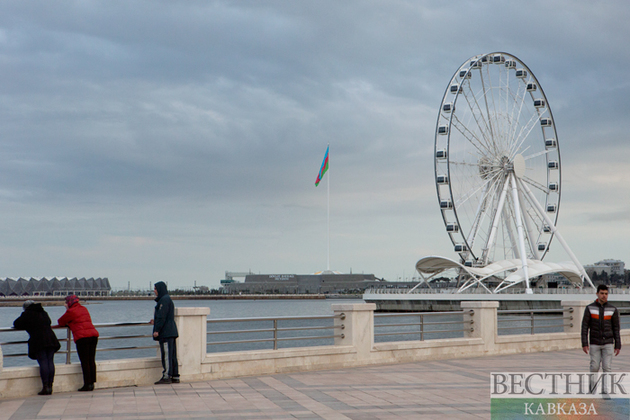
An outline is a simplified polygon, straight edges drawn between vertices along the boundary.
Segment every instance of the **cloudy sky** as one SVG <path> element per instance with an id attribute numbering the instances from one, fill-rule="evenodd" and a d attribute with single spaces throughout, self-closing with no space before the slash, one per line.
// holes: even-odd
<path id="1" fill-rule="evenodd" d="M 390 280 L 412 276 L 416 260 L 429 254 L 455 257 L 437 206 L 432 159 L 435 123 L 442 96 L 454 71 L 471 56 L 496 51 L 509 51 L 528 65 L 542 84 L 554 114 L 562 156 L 563 184 L 559 229 L 584 265 L 609 257 L 630 262 L 629 231 L 630 71 L 630 4 L 627 0 L 441 1 L 8 1 L 0 2 L 0 277 L 60 276 L 108 277 L 114 288 L 146 288 L 155 280 L 168 280 L 170 287 L 218 286 L 226 270 L 262 273 L 310 273 L 327 268 L 326 182 L 313 186 L 328 142 L 330 148 L 330 269 L 370 273 Z M 552 262 L 569 260 L 558 245 L 549 258 Z"/>

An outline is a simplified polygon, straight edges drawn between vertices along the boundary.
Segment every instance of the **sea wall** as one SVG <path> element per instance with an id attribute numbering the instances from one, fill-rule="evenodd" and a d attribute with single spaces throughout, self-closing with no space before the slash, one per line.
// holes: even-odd
<path id="1" fill-rule="evenodd" d="M 421 300 L 370 300 L 370 302 L 375 304 L 378 312 L 416 312 L 447 311 L 458 311 L 462 309 L 461 304 L 462 300 L 444 300 L 425 299 Z M 562 309 L 561 301 L 519 300 L 521 301 L 500 301 L 498 310 L 517 310 Z"/>
<path id="2" fill-rule="evenodd" d="M 580 348 L 580 325 L 583 312 L 589 301 L 563 301 L 561 307 L 572 310 L 570 321 L 561 333 L 498 336 L 497 331 L 497 310 L 500 304 L 495 301 L 475 301 L 461 302 L 464 318 L 471 327 L 462 338 L 379 343 L 374 343 L 374 312 L 377 306 L 372 303 L 342 304 L 331 305 L 336 315 L 344 315 L 335 318 L 336 325 L 343 328 L 343 335 L 335 339 L 334 345 L 285 349 L 216 353 L 207 353 L 206 344 L 208 308 L 176 308 L 176 320 L 180 334 L 177 344 L 182 382 L 230 378 L 246 376 L 400 363 L 492 355 L 552 351 Z M 153 358 L 114 360 L 97 362 L 97 388 L 105 388 L 150 385 L 161 377 L 161 364 L 157 355 Z M 42 388 L 37 367 L 4 368 L 0 373 L 0 398 L 16 398 L 35 394 Z M 57 366 L 53 392 L 75 392 L 82 384 L 81 367 L 77 364 Z M 622 330 L 622 342 L 630 343 L 630 330 Z"/>

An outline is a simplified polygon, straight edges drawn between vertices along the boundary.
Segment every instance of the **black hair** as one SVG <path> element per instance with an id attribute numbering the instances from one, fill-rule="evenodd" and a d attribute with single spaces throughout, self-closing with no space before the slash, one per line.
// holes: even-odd
<path id="1" fill-rule="evenodd" d="M 608 291 L 608 286 L 604 284 L 599 284 L 597 288 L 597 292 L 600 292 L 602 290 Z"/>

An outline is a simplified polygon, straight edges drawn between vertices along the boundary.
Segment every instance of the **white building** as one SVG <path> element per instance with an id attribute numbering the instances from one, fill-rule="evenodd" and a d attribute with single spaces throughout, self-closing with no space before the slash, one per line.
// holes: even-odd
<path id="1" fill-rule="evenodd" d="M 595 263 L 591 265 L 585 265 L 584 268 L 589 275 L 594 272 L 598 274 L 605 272 L 608 276 L 616 274 L 623 277 L 625 270 L 625 264 L 623 261 L 610 259 L 606 259 Z"/>

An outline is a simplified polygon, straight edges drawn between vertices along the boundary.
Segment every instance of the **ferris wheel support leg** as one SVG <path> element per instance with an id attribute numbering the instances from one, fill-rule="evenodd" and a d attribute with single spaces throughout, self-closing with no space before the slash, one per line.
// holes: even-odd
<path id="1" fill-rule="evenodd" d="M 501 219 L 501 215 L 503 211 L 503 207 L 505 202 L 505 198 L 507 194 L 508 187 L 508 183 L 506 182 L 503 187 L 496 210 L 493 221 L 490 234 L 487 241 L 483 256 L 483 263 L 484 265 L 488 263 L 488 253 L 491 248 Z"/>
<path id="2" fill-rule="evenodd" d="M 528 243 L 529 243 L 532 254 L 536 260 L 540 260 L 540 256 L 535 243 L 533 242 L 535 237 L 529 220 L 523 211 L 523 218 L 528 239 Z M 519 188 L 519 198 L 521 203 L 526 203 L 526 201 L 522 195 L 522 190 L 521 192 Z"/>
<path id="3" fill-rule="evenodd" d="M 514 210 L 519 242 L 519 248 L 524 278 L 526 285 L 526 294 L 532 294 L 533 292 L 530 286 L 528 270 L 527 252 L 525 247 L 525 243 L 523 226 L 519 199 L 516 180 L 514 174 L 510 174 L 509 179 L 512 187 L 512 191 Z"/>
<path id="4" fill-rule="evenodd" d="M 563 238 L 560 233 L 546 213 L 529 188 L 523 180 L 519 180 L 522 189 L 526 192 L 538 213 L 545 220 L 552 232 L 556 237 L 580 272 L 584 280 L 586 280 L 591 287 L 595 289 L 595 287 L 590 278 L 577 258 Z"/>

